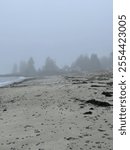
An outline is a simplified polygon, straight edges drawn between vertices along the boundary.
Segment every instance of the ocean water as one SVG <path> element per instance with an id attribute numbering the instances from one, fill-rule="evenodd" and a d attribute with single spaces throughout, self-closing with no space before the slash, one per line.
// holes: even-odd
<path id="1" fill-rule="evenodd" d="M 13 83 L 17 83 L 25 80 L 27 78 L 23 77 L 0 77 L 0 87 L 3 87 L 9 85 Z"/>

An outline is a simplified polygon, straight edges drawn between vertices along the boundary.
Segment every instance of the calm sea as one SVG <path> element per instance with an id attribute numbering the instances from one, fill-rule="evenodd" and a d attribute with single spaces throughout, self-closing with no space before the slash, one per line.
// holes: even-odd
<path id="1" fill-rule="evenodd" d="M 26 79 L 25 77 L 0 77 L 0 87 L 3 87 L 11 84 L 15 82 L 19 82 L 22 81 Z"/>

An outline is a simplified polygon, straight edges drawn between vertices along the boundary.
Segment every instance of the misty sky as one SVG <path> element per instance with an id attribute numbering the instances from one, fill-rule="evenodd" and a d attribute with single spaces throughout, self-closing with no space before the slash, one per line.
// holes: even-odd
<path id="1" fill-rule="evenodd" d="M 18 63 L 22 60 L 28 60 L 29 57 L 32 56 L 36 62 L 36 67 L 41 66 L 45 63 L 45 58 L 49 56 L 55 60 L 59 66 L 63 66 L 65 64 L 69 64 L 75 60 L 75 58 L 81 54 L 86 54 L 97 53 L 100 55 L 108 55 L 112 50 L 112 0 L 0 0 L 0 73 L 5 73 L 10 72 L 14 63 Z"/>

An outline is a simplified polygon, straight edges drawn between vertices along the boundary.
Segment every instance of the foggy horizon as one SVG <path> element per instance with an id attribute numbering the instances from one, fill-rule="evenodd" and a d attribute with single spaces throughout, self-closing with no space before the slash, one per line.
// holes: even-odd
<path id="1" fill-rule="evenodd" d="M 26 0 L 19 1 L 15 0 L 9 1 L 10 0 L 0 1 L 0 16 L 1 20 L 0 27 L 0 74 L 8 73 L 11 72 L 14 63 L 18 63 L 23 60 L 27 61 L 30 57 L 34 58 L 36 68 L 41 67 L 44 63 L 46 58 L 50 57 L 56 61 L 58 66 L 62 67 L 65 65 L 71 65 L 74 60 L 80 55 L 86 55 L 90 56 L 91 54 L 96 53 L 100 57 L 104 56 L 108 56 L 112 51 L 112 1 L 106 0 L 108 1 L 98 0 L 100 1 L 92 0 L 91 1 L 81 0 L 83 1 L 75 0 L 70 1 L 68 0 L 59 1 L 61 0 L 47 0 L 43 1 L 41 0 L 37 1 L 33 0 L 24 1 Z"/>

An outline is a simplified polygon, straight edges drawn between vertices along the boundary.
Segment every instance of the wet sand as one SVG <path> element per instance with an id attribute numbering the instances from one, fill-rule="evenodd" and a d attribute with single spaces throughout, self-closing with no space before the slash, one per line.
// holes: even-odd
<path id="1" fill-rule="evenodd" d="M 113 102 L 112 73 L 107 73 L 105 74 L 101 74 L 85 76 L 75 76 L 71 75 L 46 77 L 42 79 L 37 79 L 31 80 L 21 83 L 11 86 L 13 87 L 0 88 L 0 150 L 112 150 L 113 140 L 113 108 L 112 106 Z"/>

